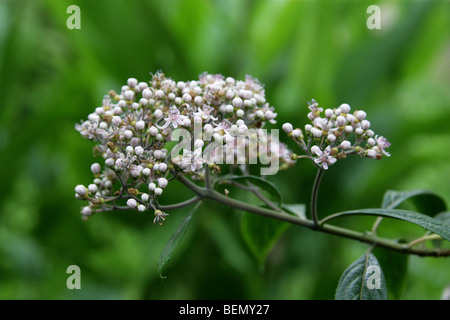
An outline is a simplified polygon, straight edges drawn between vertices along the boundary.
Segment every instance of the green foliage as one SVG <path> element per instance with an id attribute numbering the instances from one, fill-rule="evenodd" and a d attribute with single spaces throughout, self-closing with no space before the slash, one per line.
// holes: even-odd
<path id="1" fill-rule="evenodd" d="M 448 33 L 450 21 L 447 1 L 380 1 L 383 18 L 382 30 L 369 30 L 365 27 L 367 2 L 361 1 L 258 1 L 148 0 L 132 1 L 118 0 L 76 1 L 81 10 L 81 30 L 66 29 L 67 9 L 75 1 L 64 0 L 0 0 L 0 86 L 2 95 L 0 125 L 0 299 L 204 299 L 208 298 L 281 299 L 331 299 L 347 257 L 353 261 L 361 252 L 361 247 L 351 247 L 349 241 L 295 227 L 289 228 L 268 257 L 264 274 L 256 273 L 240 236 L 240 217 L 224 206 L 203 204 L 195 215 L 200 227 L 189 231 L 176 249 L 169 264 L 172 271 L 164 282 L 158 278 L 158 262 L 161 252 L 188 213 L 181 210 L 170 214 L 164 226 L 154 226 L 152 215 L 129 212 L 114 212 L 95 216 L 84 224 L 79 216 L 80 204 L 73 197 L 73 186 L 93 180 L 88 170 L 93 161 L 104 161 L 93 157 L 90 143 L 80 138 L 73 125 L 85 117 L 110 89 L 118 89 L 131 76 L 144 81 L 150 79 L 149 72 L 162 70 L 175 80 L 193 79 L 204 71 L 242 78 L 246 73 L 255 76 L 265 85 L 267 100 L 278 112 L 277 128 L 287 121 L 300 128 L 306 123 L 307 101 L 314 97 L 324 108 L 346 102 L 367 111 L 374 127 L 391 141 L 391 158 L 379 162 L 360 159 L 349 159 L 338 164 L 325 174 L 319 197 L 319 214 L 379 206 L 379 199 L 387 189 L 404 190 L 427 189 L 437 193 L 450 203 L 450 175 L 448 142 L 450 137 Z M 406 273 L 404 299 L 439 299 L 442 291 L 450 281 L 449 260 L 411 257 Z M 314 172 L 310 163 L 300 161 L 292 168 L 268 179 L 279 189 L 285 203 L 307 203 Z M 65 287 L 67 266 L 80 265 L 82 290 L 73 292 Z M 173 186 L 164 191 L 168 203 L 182 201 L 187 197 L 184 186 Z M 399 235 L 404 227 L 383 220 L 382 229 Z M 383 265 L 383 259 L 375 252 L 385 273 L 389 289 L 388 266 Z M 434 208 L 430 211 L 417 210 L 438 219 Z M 249 195 L 238 193 L 246 202 L 254 201 Z M 365 228 L 365 223 L 353 221 L 355 228 Z M 280 133 L 280 140 L 290 141 Z"/>
<path id="2" fill-rule="evenodd" d="M 336 300 L 387 300 L 387 290 L 386 281 L 380 265 L 378 261 L 374 255 L 371 253 L 369 254 L 365 254 L 350 265 L 344 272 L 341 278 L 340 278 L 335 297 Z M 376 277 L 379 277 L 378 283 L 376 283 Z M 374 280 L 370 278 L 374 276 Z"/>

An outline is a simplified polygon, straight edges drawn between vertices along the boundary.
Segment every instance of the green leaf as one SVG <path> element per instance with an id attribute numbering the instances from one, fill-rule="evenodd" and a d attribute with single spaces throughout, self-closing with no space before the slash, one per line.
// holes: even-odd
<path id="1" fill-rule="evenodd" d="M 190 224 L 193 215 L 201 203 L 202 202 L 198 202 L 183 221 L 167 243 L 164 247 L 160 255 L 158 263 L 158 272 L 161 278 L 166 278 L 162 274 L 162 269 L 167 263 L 170 259 L 173 251 L 178 245 L 184 236 L 185 233 Z"/>
<path id="2" fill-rule="evenodd" d="M 385 279 L 380 264 L 374 255 L 371 252 L 369 255 L 365 254 L 352 263 L 344 272 L 339 281 L 335 297 L 336 300 L 387 300 L 387 288 Z"/>
<path id="3" fill-rule="evenodd" d="M 409 256 L 405 254 L 379 247 L 375 247 L 373 253 L 377 258 L 382 269 L 386 280 L 387 288 L 388 293 L 390 298 L 395 299 L 400 299 L 403 292 L 405 288 L 405 281 L 407 273 L 408 265 L 408 260 Z"/>
<path id="4" fill-rule="evenodd" d="M 245 180 L 257 186 L 263 190 L 267 191 L 270 195 L 272 195 L 275 200 L 280 208 L 282 205 L 282 196 L 276 185 L 269 181 L 260 177 L 251 175 L 242 176 L 232 175 L 225 175 L 221 177 L 220 176 L 219 181 L 232 180 L 234 181 Z"/>
<path id="5" fill-rule="evenodd" d="M 350 211 L 341 212 L 337 215 L 342 216 L 363 215 L 378 216 L 392 218 L 407 221 L 413 223 L 422 227 L 434 233 L 440 235 L 444 239 L 450 241 L 450 226 L 445 224 L 437 219 L 428 216 L 417 212 L 407 210 L 393 209 L 381 209 L 378 208 L 374 209 L 362 209 Z"/>
<path id="6" fill-rule="evenodd" d="M 394 209 L 406 200 L 411 199 L 413 203 L 417 209 L 417 211 L 430 216 L 433 216 L 438 213 L 446 210 L 446 204 L 443 198 L 438 195 L 437 194 L 427 190 L 398 191 L 393 190 L 389 190 L 384 193 L 382 204 L 382 208 L 387 209 Z"/>
<path id="7" fill-rule="evenodd" d="M 281 236 L 288 228 L 291 224 L 251 213 L 245 212 L 242 217 L 240 228 L 243 239 L 258 262 L 262 267 L 267 256 Z"/>
<path id="8" fill-rule="evenodd" d="M 290 213 L 303 219 L 306 219 L 306 213 L 305 215 L 306 209 L 306 208 L 305 204 L 283 204 L 282 208 L 289 213 Z"/>

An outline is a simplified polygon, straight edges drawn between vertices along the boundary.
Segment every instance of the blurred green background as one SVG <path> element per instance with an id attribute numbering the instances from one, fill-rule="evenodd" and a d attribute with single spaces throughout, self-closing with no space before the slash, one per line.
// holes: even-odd
<path id="1" fill-rule="evenodd" d="M 0 0 L 0 149 L 0 299 L 332 299 L 342 271 L 367 250 L 365 245 L 293 226 L 285 233 L 270 255 L 262 272 L 245 245 L 239 232 L 240 213 L 205 201 L 195 215 L 189 230 L 164 271 L 167 279 L 161 280 L 157 271 L 158 255 L 186 214 L 186 210 L 173 211 L 163 226 L 153 226 L 152 215 L 124 211 L 97 215 L 86 222 L 81 221 L 79 212 L 82 203 L 74 199 L 74 185 L 92 183 L 90 164 L 100 159 L 93 159 L 92 143 L 82 138 L 73 126 L 100 105 L 103 95 L 111 89 L 119 90 L 130 76 L 148 82 L 151 72 L 161 70 L 174 80 L 193 80 L 202 72 L 219 73 L 241 79 L 248 73 L 265 84 L 266 98 L 278 111 L 278 129 L 286 120 L 302 128 L 307 122 L 307 102 L 313 98 L 323 107 L 335 107 L 344 102 L 365 110 L 375 132 L 385 136 L 392 142 L 391 157 L 378 161 L 354 158 L 339 162 L 324 177 L 319 202 L 321 216 L 337 211 L 380 206 L 384 190 L 430 189 L 450 201 L 450 90 L 450 3 L 446 1 L 368 1 L 182 0 L 128 1 Z M 450 259 L 410 257 L 403 293 L 399 299 L 439 299 L 444 288 L 450 284 Z M 300 160 L 295 167 L 270 178 L 282 191 L 286 203 L 308 203 L 315 172 L 310 162 Z M 422 235 L 420 228 L 393 221 L 384 221 L 378 231 L 392 237 Z M 368 30 L 366 7 L 375 3 L 381 7 L 381 30 Z M 68 30 L 66 8 L 73 3 L 81 8 L 81 30 Z M 191 196 L 189 191 L 173 182 L 162 200 L 167 203 L 180 201 Z M 68 290 L 66 269 L 70 264 L 81 267 L 81 290 Z M 340 224 L 362 230 L 374 219 L 348 218 Z"/>

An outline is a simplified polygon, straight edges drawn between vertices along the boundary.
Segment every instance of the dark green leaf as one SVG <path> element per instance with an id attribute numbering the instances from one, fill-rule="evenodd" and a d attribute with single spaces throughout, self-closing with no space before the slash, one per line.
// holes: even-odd
<path id="1" fill-rule="evenodd" d="M 201 203 L 202 202 L 198 202 L 195 206 L 189 213 L 180 225 L 177 230 L 172 236 L 163 249 L 160 255 L 158 263 L 158 271 L 161 278 L 166 278 L 162 274 L 162 269 L 170 259 L 173 251 L 178 245 L 182 239 L 186 231 L 190 224 L 191 219 L 193 215 Z"/>
<path id="2" fill-rule="evenodd" d="M 264 262 L 268 254 L 284 232 L 286 231 L 290 224 L 278 220 L 272 219 L 251 213 L 244 213 L 241 222 L 241 232 L 244 240 L 261 266 Z"/>
<path id="3" fill-rule="evenodd" d="M 376 247 L 373 251 L 373 253 L 377 258 L 382 269 L 386 280 L 387 288 L 389 295 L 392 299 L 400 299 L 405 287 L 405 281 L 407 273 L 408 265 L 408 260 L 409 256 L 405 254 L 379 247 Z"/>
<path id="4" fill-rule="evenodd" d="M 301 218 L 306 219 L 306 214 L 305 216 L 306 208 L 305 204 L 283 204 L 283 209 L 288 212 L 292 214 Z"/>
<path id="5" fill-rule="evenodd" d="M 420 213 L 412 211 L 395 209 L 380 209 L 362 209 L 350 211 L 340 212 L 338 216 L 365 215 L 386 217 L 391 218 L 398 219 L 410 222 L 420 226 L 430 231 L 439 235 L 446 240 L 450 241 L 450 226 L 445 224 L 440 221 L 436 219 Z"/>
<path id="6" fill-rule="evenodd" d="M 232 175 L 227 175 L 220 177 L 221 182 L 222 181 L 227 180 L 231 180 L 235 181 L 244 180 L 249 182 L 252 184 L 257 186 L 263 190 L 267 191 L 268 193 L 274 197 L 275 201 L 277 201 L 279 207 L 281 207 L 282 203 L 282 196 L 276 185 L 269 181 L 260 177 L 251 175 L 242 176 Z"/>
<path id="7" fill-rule="evenodd" d="M 432 216 L 438 213 L 446 210 L 446 204 L 444 200 L 438 195 L 430 191 L 426 190 L 398 191 L 393 190 L 389 190 L 384 194 L 382 204 L 382 208 L 387 209 L 394 209 L 406 200 L 411 199 L 417 210 L 417 211 L 427 215 Z"/>
<path id="8" fill-rule="evenodd" d="M 350 265 L 344 272 L 339 281 L 335 297 L 336 300 L 387 300 L 387 291 L 386 282 L 381 267 L 376 258 L 371 252 L 369 255 L 366 254 L 362 256 Z"/>

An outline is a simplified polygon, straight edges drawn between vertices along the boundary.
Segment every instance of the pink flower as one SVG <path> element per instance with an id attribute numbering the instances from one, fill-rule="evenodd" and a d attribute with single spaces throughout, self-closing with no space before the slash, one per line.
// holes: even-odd
<path id="1" fill-rule="evenodd" d="M 386 138 L 382 136 L 378 137 L 378 134 L 375 138 L 377 145 L 380 150 L 385 156 L 390 157 L 390 154 L 383 149 L 390 148 L 391 144 Z"/>
<path id="2" fill-rule="evenodd" d="M 184 122 L 185 119 L 188 119 L 188 117 L 183 115 L 180 115 L 180 111 L 175 107 L 172 107 L 169 112 L 169 116 L 163 119 L 167 122 L 162 126 L 163 127 L 158 126 L 159 129 L 164 129 L 168 127 L 171 123 L 173 128 L 178 128 L 178 125 L 182 126 Z"/>
<path id="3" fill-rule="evenodd" d="M 322 152 L 318 146 L 314 146 L 310 149 L 312 153 L 318 156 L 319 157 L 313 160 L 317 164 L 322 164 L 322 167 L 326 170 L 328 169 L 328 165 L 330 165 L 334 164 L 337 160 L 337 159 L 330 155 L 331 150 L 330 146 L 326 146 L 328 147 L 323 151 Z"/>
<path id="4" fill-rule="evenodd" d="M 193 152 L 186 149 L 183 150 L 183 156 L 180 165 L 184 172 L 193 172 L 201 169 L 202 168 L 205 161 L 201 156 L 202 150 L 200 147 Z"/>

